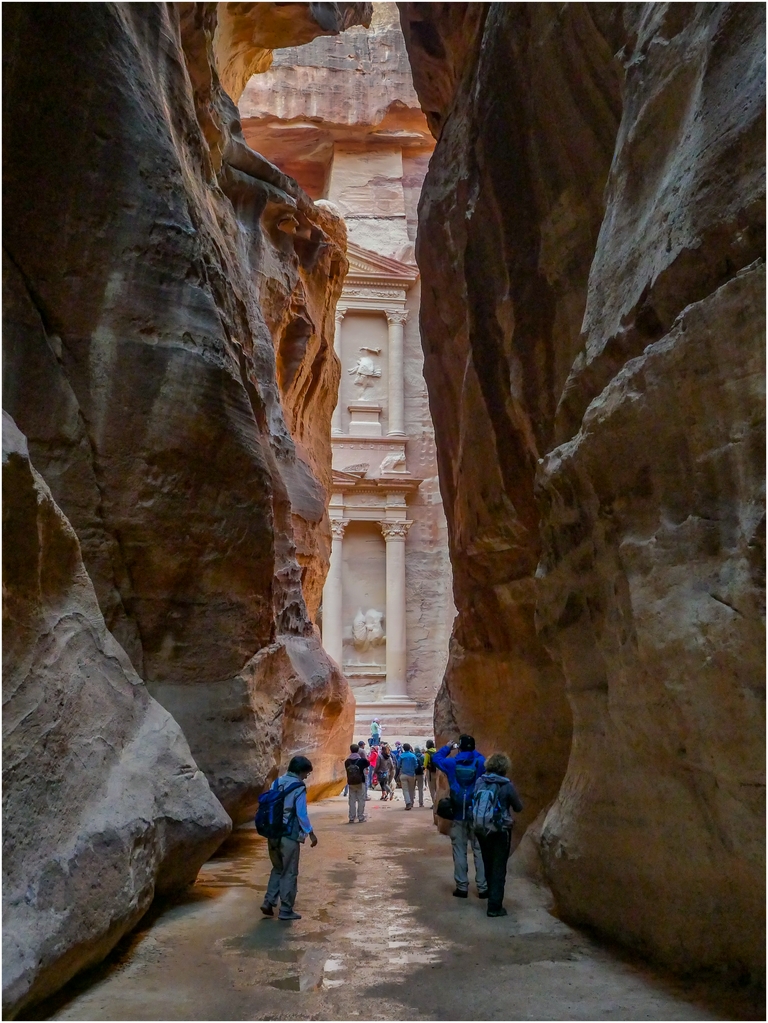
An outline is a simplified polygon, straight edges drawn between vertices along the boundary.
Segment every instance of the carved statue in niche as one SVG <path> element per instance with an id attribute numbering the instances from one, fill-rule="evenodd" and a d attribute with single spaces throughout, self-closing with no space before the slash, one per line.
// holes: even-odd
<path id="1" fill-rule="evenodd" d="M 360 356 L 354 366 L 348 368 L 348 373 L 353 376 L 355 385 L 359 386 L 364 390 L 372 385 L 374 380 L 380 378 L 382 374 L 381 368 L 375 365 L 373 359 L 369 356 Z"/>
<path id="2" fill-rule="evenodd" d="M 406 457 L 404 452 L 398 452 L 387 455 L 383 460 L 378 470 L 379 474 L 395 472 L 407 472 Z"/>
<path id="3" fill-rule="evenodd" d="M 353 643 L 358 653 L 364 653 L 375 647 L 383 645 L 386 638 L 382 627 L 383 613 L 372 608 L 365 613 L 359 607 L 353 622 L 352 631 Z"/>

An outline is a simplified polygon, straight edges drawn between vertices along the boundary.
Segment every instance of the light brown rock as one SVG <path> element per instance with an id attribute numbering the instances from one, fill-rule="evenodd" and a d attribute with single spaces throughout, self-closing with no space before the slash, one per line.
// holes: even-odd
<path id="1" fill-rule="evenodd" d="M 753 5 L 475 5 L 401 4 L 401 15 L 418 91 L 438 140 L 422 196 L 417 254 L 424 284 L 425 367 L 435 420 L 459 614 L 436 718 L 440 731 L 474 730 L 482 746 L 508 748 L 530 820 L 561 790 L 541 829 L 544 866 L 562 913 L 682 969 L 717 967 L 757 978 L 764 970 L 764 826 L 763 507 L 764 10 Z"/>
<path id="2" fill-rule="evenodd" d="M 44 911 L 6 934 L 25 945 L 9 978 L 11 1005 L 52 991 L 85 965 L 100 959 L 146 910 L 154 892 L 187 883 L 230 824 L 194 763 L 178 726 L 144 689 L 180 692 L 201 768 L 240 820 L 277 766 L 299 750 L 315 758 L 314 792 L 340 786 L 330 751 L 352 739 L 352 704 L 347 684 L 324 655 L 307 607 L 322 586 L 331 404 L 338 368 L 332 349 L 335 304 L 346 267 L 344 229 L 334 212 L 317 208 L 295 182 L 245 145 L 233 102 L 220 86 L 215 61 L 216 5 L 19 5 L 5 21 L 6 140 L 4 270 L 4 402 L 29 440 L 31 459 L 60 511 L 64 551 L 79 550 L 78 600 L 87 590 L 93 605 L 66 619 L 67 646 L 44 679 L 40 708 L 51 715 L 68 674 L 88 699 L 65 719 L 59 740 L 72 787 L 82 786 L 82 815 L 57 831 L 56 765 L 41 766 L 35 783 L 19 772 L 6 778 L 4 836 L 11 849 L 40 851 L 20 868 L 6 855 L 14 880 L 7 892 L 17 908 L 39 897 L 23 885 L 24 869 L 45 878 Z M 24 677 L 38 634 L 14 612 L 5 630 L 6 678 Z M 11 747 L 22 766 L 45 751 L 22 726 Z M 80 899 L 74 849 L 97 888 Z M 109 702 L 93 690 L 97 670 L 113 690 Z M 78 825 L 89 853 L 76 851 Z M 225 706 L 218 698 L 228 685 L 234 694 Z"/>
<path id="3" fill-rule="evenodd" d="M 192 882 L 199 868 L 230 831 L 231 823 L 194 761 L 179 725 L 148 693 L 125 654 L 106 627 L 83 562 L 77 537 L 29 460 L 25 439 L 6 413 L 3 420 L 3 820 L 3 998 L 5 1018 L 15 1018 L 29 1002 L 49 995 L 79 970 L 99 960 L 145 912 L 156 893 L 169 893 Z"/>
<path id="4" fill-rule="evenodd" d="M 249 79 L 255 74 L 266 71 L 271 65 L 274 49 L 305 44 L 319 36 L 336 35 L 353 25 L 370 25 L 374 6 L 370 3 L 334 2 L 295 3 L 263 3 L 221 2 L 214 5 L 217 14 L 214 44 L 217 66 L 223 87 L 236 103 L 239 99 Z"/>

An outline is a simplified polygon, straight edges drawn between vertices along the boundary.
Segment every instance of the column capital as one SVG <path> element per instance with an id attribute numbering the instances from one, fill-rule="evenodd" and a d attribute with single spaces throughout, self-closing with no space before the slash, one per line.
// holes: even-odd
<path id="1" fill-rule="evenodd" d="M 330 521 L 332 536 L 337 539 L 343 539 L 344 533 L 349 520 L 345 520 L 336 518 L 332 518 Z"/>
<path id="2" fill-rule="evenodd" d="M 378 523 L 386 541 L 395 540 L 405 540 L 409 529 L 413 523 L 412 520 L 398 520 L 396 521 L 381 521 Z"/>
<path id="3" fill-rule="evenodd" d="M 400 309 L 387 309 L 385 312 L 389 324 L 396 323 L 403 324 L 407 321 L 409 313 L 408 310 Z"/>

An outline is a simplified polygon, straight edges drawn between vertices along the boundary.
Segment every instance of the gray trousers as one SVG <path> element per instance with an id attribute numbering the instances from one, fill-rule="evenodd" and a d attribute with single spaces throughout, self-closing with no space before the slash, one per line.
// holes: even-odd
<path id="1" fill-rule="evenodd" d="M 400 778 L 401 786 L 405 802 L 407 806 L 412 805 L 414 801 L 416 778 L 413 776 L 408 776 L 401 773 Z"/>
<path id="2" fill-rule="evenodd" d="M 348 803 L 349 809 L 349 822 L 355 821 L 355 815 L 359 821 L 364 821 L 365 811 L 366 783 L 349 785 Z"/>
<path id="3" fill-rule="evenodd" d="M 427 771 L 426 774 L 430 797 L 433 805 L 436 805 L 437 779 L 437 772 L 431 772 Z"/>
<path id="4" fill-rule="evenodd" d="M 272 906 L 276 906 L 279 896 L 281 904 L 281 908 L 292 909 L 296 898 L 299 864 L 300 842 L 284 837 L 278 840 L 268 840 L 268 848 L 272 869 L 264 899 L 264 903 Z"/>
<path id="5" fill-rule="evenodd" d="M 478 892 L 484 892 L 487 887 L 483 860 L 480 845 L 472 827 L 471 821 L 453 821 L 450 832 L 454 865 L 454 878 L 457 890 L 468 891 L 469 887 L 467 844 L 471 844 L 475 867 L 475 879 Z"/>
<path id="6" fill-rule="evenodd" d="M 424 807 L 424 775 L 415 775 L 416 793 L 418 794 L 419 806 Z"/>

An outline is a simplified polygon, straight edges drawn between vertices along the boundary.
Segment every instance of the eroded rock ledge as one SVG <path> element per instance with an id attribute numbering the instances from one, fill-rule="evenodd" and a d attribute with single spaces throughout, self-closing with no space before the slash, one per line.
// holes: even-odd
<path id="1" fill-rule="evenodd" d="M 563 913 L 682 969 L 716 967 L 754 976 L 764 973 L 764 395 L 764 9 L 739 3 L 701 6 L 665 4 L 399 4 L 419 97 L 438 141 L 422 196 L 418 256 L 423 281 L 422 330 L 451 544 L 458 618 L 436 720 L 438 730 L 471 729 L 485 746 L 509 749 L 530 816 L 547 811 L 541 832 L 542 861 Z"/>

